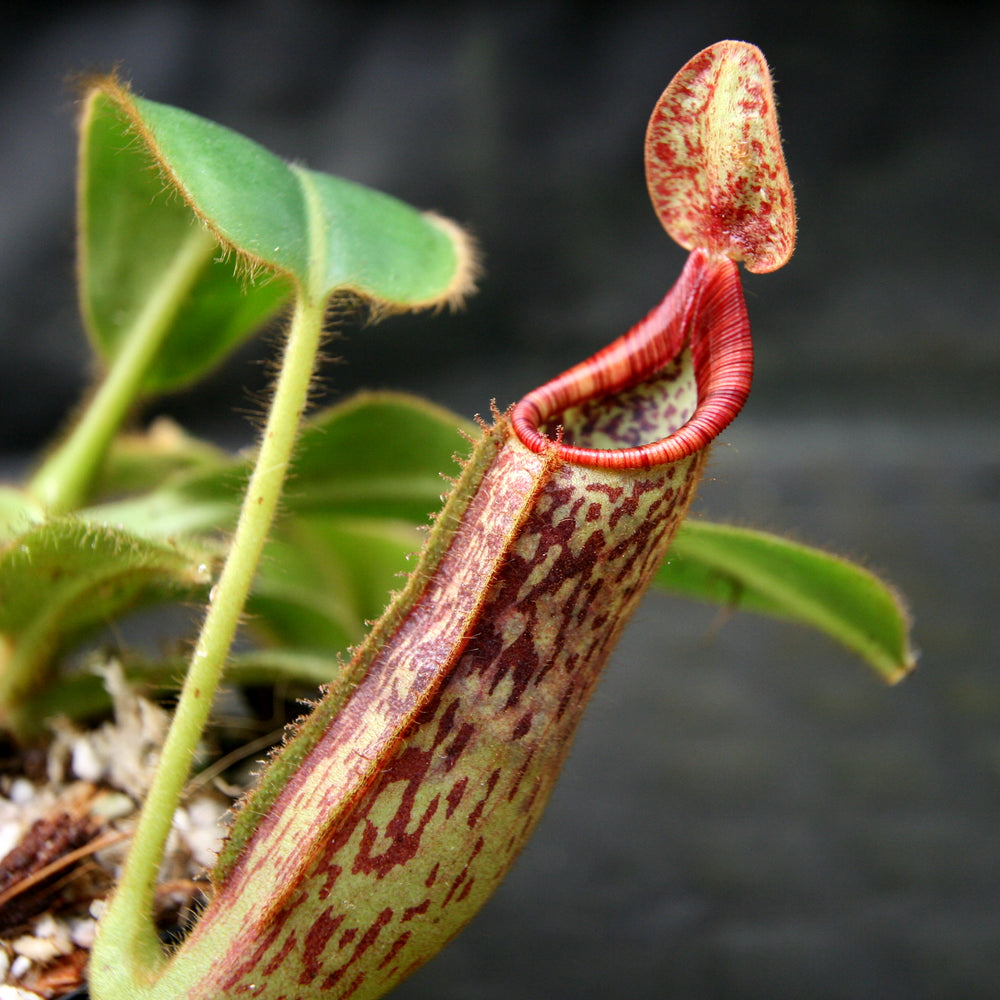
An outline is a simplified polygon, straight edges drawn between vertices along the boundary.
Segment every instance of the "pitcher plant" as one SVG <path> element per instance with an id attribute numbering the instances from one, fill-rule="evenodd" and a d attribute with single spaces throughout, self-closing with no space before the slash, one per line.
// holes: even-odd
<path id="1" fill-rule="evenodd" d="M 121 878 L 101 920 L 87 975 L 94 1000 L 379 998 L 436 953 L 472 918 L 504 876 L 540 818 L 585 707 L 620 633 L 650 584 L 778 615 L 824 629 L 894 680 L 912 668 L 904 610 L 891 590 L 859 567 L 771 536 L 705 524 L 682 527 L 712 443 L 741 410 L 751 385 L 752 347 L 739 270 L 772 272 L 793 254 L 796 223 L 767 64 L 755 46 L 729 40 L 710 46 L 683 66 L 656 104 L 645 139 L 646 174 L 653 207 L 667 231 L 690 255 L 663 302 L 611 344 L 470 430 L 472 446 L 403 586 L 363 639 L 340 604 L 310 605 L 316 627 L 279 581 L 281 557 L 316 571 L 308 548 L 344 538 L 360 563 L 376 558 L 360 539 L 406 547 L 385 525 L 420 516 L 371 485 L 408 461 L 409 436 L 424 428 L 454 449 L 457 419 L 413 400 L 383 394 L 343 405 L 300 429 L 330 302 L 366 299 L 377 313 L 454 304 L 473 289 L 475 250 L 458 226 L 337 178 L 285 164 L 233 132 L 134 95 L 116 79 L 94 80 L 84 102 L 81 155 L 81 297 L 88 330 L 108 369 L 90 406 L 23 489 L 0 493 L 9 611 L 0 603 L 0 718 L 25 739 L 45 717 L 60 653 L 90 624 L 81 606 L 51 590 L 61 615 L 46 633 L 13 597 L 45 545 L 81 548 L 81 532 L 106 556 L 100 573 L 82 556 L 76 592 L 109 594 L 102 615 L 173 594 L 208 593 L 207 610 Z M 250 627 L 278 642 L 271 665 L 325 685 L 322 696 L 291 730 L 235 813 L 200 912 L 180 943 L 165 949 L 153 917 L 158 867 L 224 667 L 238 683 L 252 658 L 231 648 L 248 610 Z M 270 315 L 285 309 L 290 323 L 267 423 L 253 459 L 225 457 L 186 438 L 123 499 L 127 451 L 120 429 L 133 402 L 194 378 Z M 156 234 L 155 251 L 141 260 L 121 237 L 139 219 Z M 359 491 L 360 500 L 328 500 L 336 474 Z M 150 188 L 171 191 L 150 217 Z M 338 663 L 335 650 L 355 642 L 350 658 Z M 301 576 L 321 596 L 328 581 Z"/>

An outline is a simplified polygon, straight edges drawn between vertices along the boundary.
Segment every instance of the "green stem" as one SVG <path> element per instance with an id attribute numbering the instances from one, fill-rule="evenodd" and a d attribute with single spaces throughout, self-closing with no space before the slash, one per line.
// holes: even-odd
<path id="1" fill-rule="evenodd" d="M 104 916 L 91 961 L 91 985 L 94 998 L 133 995 L 143 981 L 148 981 L 164 961 L 152 920 L 152 909 L 157 873 L 174 814 L 186 782 L 194 749 L 200 739 L 275 513 L 307 395 L 322 330 L 324 304 L 298 296 L 282 366 L 257 460 L 245 497 L 229 555 L 215 587 L 167 738 L 133 841 L 119 887 Z"/>
<path id="2" fill-rule="evenodd" d="M 140 392 L 142 382 L 161 347 L 193 285 L 216 250 L 217 244 L 206 230 L 195 225 L 132 326 L 121 338 L 122 347 L 79 421 L 33 477 L 28 490 L 52 514 L 64 513 L 81 506 L 112 441 Z"/>

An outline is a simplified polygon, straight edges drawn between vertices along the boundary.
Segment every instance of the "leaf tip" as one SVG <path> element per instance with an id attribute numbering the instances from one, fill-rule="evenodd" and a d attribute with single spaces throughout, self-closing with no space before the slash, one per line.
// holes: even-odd
<path id="1" fill-rule="evenodd" d="M 94 100 L 103 95 L 127 115 L 132 126 L 139 119 L 134 102 L 134 93 L 129 82 L 122 77 L 117 67 L 109 72 L 88 72 L 78 74 L 72 82 L 78 94 L 82 110 L 80 128 L 83 133 Z"/>
<path id="2" fill-rule="evenodd" d="M 900 592 L 891 584 L 881 580 L 882 584 L 895 606 L 900 632 L 899 656 L 880 674 L 887 686 L 894 686 L 906 678 L 916 670 L 920 655 L 919 649 L 915 648 L 912 643 L 913 616 L 906 601 Z"/>
<path id="3" fill-rule="evenodd" d="M 894 686 L 908 677 L 917 668 L 917 654 L 911 650 L 907 650 L 907 654 L 903 661 L 895 665 L 895 668 L 885 672 L 882 677 L 887 686 Z"/>
<path id="4" fill-rule="evenodd" d="M 424 217 L 432 224 L 443 231 L 451 241 L 456 258 L 456 264 L 451 281 L 448 286 L 432 304 L 455 310 L 463 306 L 467 298 L 475 293 L 478 280 L 482 272 L 480 251 L 477 243 L 470 233 L 457 223 L 434 212 L 424 212 Z"/>
<path id="5" fill-rule="evenodd" d="M 420 219 L 445 237 L 454 253 L 454 263 L 447 281 L 429 289 L 425 288 L 421 296 L 396 298 L 378 294 L 373 288 L 343 286 L 332 289 L 337 294 L 330 299 L 328 310 L 337 311 L 346 302 L 350 310 L 361 305 L 366 309 L 369 323 L 379 322 L 388 316 L 428 309 L 436 311 L 447 309 L 454 312 L 464 307 L 466 300 L 475 293 L 481 272 L 479 246 L 469 232 L 456 222 L 433 211 L 417 212 Z"/>

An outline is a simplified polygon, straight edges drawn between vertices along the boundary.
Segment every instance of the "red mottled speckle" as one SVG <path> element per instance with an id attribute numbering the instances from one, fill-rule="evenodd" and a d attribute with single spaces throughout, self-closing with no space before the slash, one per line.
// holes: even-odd
<path id="1" fill-rule="evenodd" d="M 469 781 L 468 776 L 464 776 L 455 783 L 450 790 L 446 798 L 447 805 L 446 812 L 446 819 L 450 819 L 463 797 Z M 453 765 L 454 759 L 449 762 L 448 769 Z"/>
<path id="2" fill-rule="evenodd" d="M 443 749 L 442 756 L 445 762 L 444 768 L 446 772 L 452 769 L 475 732 L 475 727 L 469 723 L 464 723 L 449 745 Z"/>
<path id="3" fill-rule="evenodd" d="M 512 733 L 512 739 L 518 740 L 524 737 L 530 730 L 533 718 L 533 711 L 527 710 L 518 721 Z"/>
<path id="4" fill-rule="evenodd" d="M 467 824 L 472 829 L 479 820 L 483 810 L 496 785 L 500 775 L 499 769 L 494 769 L 486 783 L 486 792 L 476 805 L 468 817 Z"/>
<path id="5" fill-rule="evenodd" d="M 364 933 L 356 945 L 352 954 L 348 961 L 333 972 L 327 975 L 323 982 L 323 989 L 330 989 L 340 980 L 351 965 L 360 959 L 374 944 L 384 928 L 393 917 L 393 910 L 387 907 L 381 911 L 375 921 Z M 365 976 L 363 972 L 360 977 L 350 989 L 356 989 Z M 343 995 L 348 996 L 350 991 Z"/>
<path id="6" fill-rule="evenodd" d="M 322 954 L 334 933 L 338 930 L 345 918 L 345 914 L 341 913 L 333 915 L 332 907 L 328 907 L 317 916 L 305 937 L 302 955 L 303 968 L 298 980 L 299 985 L 308 985 L 322 972 Z"/>
<path id="7" fill-rule="evenodd" d="M 266 977 L 273 975 L 283 963 L 288 955 L 297 946 L 297 936 L 294 930 L 290 932 L 281 948 L 275 954 L 264 968 L 263 975 Z"/>
<path id="8" fill-rule="evenodd" d="M 233 990 L 244 976 L 254 971 L 261 963 L 264 956 L 280 936 L 286 923 L 294 911 L 293 907 L 279 912 L 272 917 L 265 932 L 258 935 L 249 953 L 244 953 L 238 944 L 232 947 L 239 953 L 225 956 L 229 973 L 221 985 L 223 990 Z M 298 894 L 297 901 L 299 905 L 307 897 L 307 893 L 303 891 Z"/>
<path id="9" fill-rule="evenodd" d="M 408 931 L 403 933 L 400 937 L 396 939 L 383 959 L 378 965 L 378 969 L 383 969 L 391 963 L 410 939 L 413 933 Z"/>
<path id="10" fill-rule="evenodd" d="M 430 898 L 424 900 L 419 904 L 412 906 L 406 908 L 400 922 L 406 922 L 418 916 L 425 914 L 428 910 L 430 906 Z"/>

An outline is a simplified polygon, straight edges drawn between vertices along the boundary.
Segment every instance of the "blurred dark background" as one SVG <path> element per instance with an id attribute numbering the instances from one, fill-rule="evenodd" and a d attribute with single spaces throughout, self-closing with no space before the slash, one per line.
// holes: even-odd
<path id="1" fill-rule="evenodd" d="M 1000 12 L 995 4 L 868 2 L 826 4 L 695 2 L 587 8 L 563 2 L 444 5 L 245 2 L 30 5 L 5 17 L 0 74 L 0 448 L 7 471 L 52 435 L 85 388 L 88 359 L 73 293 L 73 73 L 117 66 L 145 96 L 180 105 L 247 133 L 284 156 L 367 183 L 470 225 L 486 253 L 481 293 L 458 315 L 391 320 L 372 330 L 348 324 L 336 349 L 347 362 L 324 368 L 331 400 L 364 385 L 410 388 L 469 415 L 503 404 L 615 337 L 660 299 L 684 262 L 650 211 L 642 171 L 642 133 L 656 98 L 686 58 L 718 38 L 743 38 L 762 46 L 773 70 L 801 225 L 798 252 L 784 271 L 746 280 L 759 366 L 748 408 L 716 448 L 697 514 L 788 531 L 884 569 L 911 601 L 922 666 L 898 688 L 886 690 L 846 654 L 808 632 L 655 597 L 646 601 L 607 673 L 543 825 L 513 873 L 473 926 L 396 995 L 407 1000 L 844 997 L 996 997 L 1000 962 L 1000 629 L 997 624 L 1000 493 L 1000 305 L 998 155 L 1000 151 Z M 243 350 L 198 391 L 162 400 L 157 409 L 231 444 L 250 440 L 246 391 L 263 387 L 267 339 Z"/>

